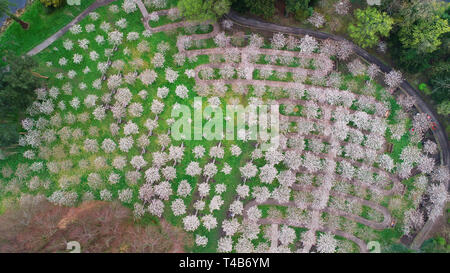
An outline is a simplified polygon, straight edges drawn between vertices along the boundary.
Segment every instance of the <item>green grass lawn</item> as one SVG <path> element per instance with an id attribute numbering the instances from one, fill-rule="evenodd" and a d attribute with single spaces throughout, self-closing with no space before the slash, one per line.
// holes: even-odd
<path id="1" fill-rule="evenodd" d="M 17 22 L 13 22 L 0 36 L 0 51 L 10 50 L 18 54 L 23 54 L 27 52 L 44 40 L 56 32 L 72 20 L 95 1 L 93 0 L 82 0 L 80 6 L 72 6 L 66 5 L 60 8 L 52 10 L 48 9 L 42 5 L 39 1 L 35 1 L 27 7 L 24 13 L 20 18 L 24 21 L 29 23 L 29 30 L 23 30 Z"/>

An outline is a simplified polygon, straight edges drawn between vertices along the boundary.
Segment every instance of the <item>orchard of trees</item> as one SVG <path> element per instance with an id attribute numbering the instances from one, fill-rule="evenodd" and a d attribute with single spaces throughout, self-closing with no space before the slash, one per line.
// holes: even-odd
<path id="1" fill-rule="evenodd" d="M 304 0 L 298 1 L 284 0 L 285 14 L 291 14 L 300 22 L 309 23 L 312 27 L 321 29 L 326 28 L 333 32 L 334 27 L 339 27 L 357 44 L 362 47 L 375 49 L 381 53 L 389 53 L 393 63 L 397 68 L 416 75 L 412 79 L 419 78 L 423 79 L 430 88 L 421 89 L 432 101 L 447 127 L 448 134 L 450 127 L 449 112 L 450 92 L 448 92 L 450 85 L 449 45 L 450 37 L 450 27 L 448 21 L 450 17 L 450 4 L 444 1 L 432 0 L 394 0 L 372 1 L 326 0 L 316 1 Z M 242 13 L 251 13 L 270 20 L 276 15 L 275 0 L 267 0 L 237 1 L 232 1 L 231 8 Z M 347 26 L 342 26 L 343 16 L 352 16 L 353 12 L 353 18 Z M 327 6 L 334 6 L 333 13 L 328 13 Z"/>
<path id="2" fill-rule="evenodd" d="M 83 241 L 118 242 L 110 234 L 124 229 L 124 222 L 137 224 L 125 238 L 130 251 L 168 251 L 171 242 L 163 239 L 175 226 L 194 237 L 193 251 L 202 252 L 367 252 L 368 242 L 379 240 L 388 245 L 398 241 L 400 236 L 411 238 L 429 221 L 437 222 L 447 203 L 448 166 L 441 165 L 439 144 L 429 133 L 432 126 L 426 114 L 417 112 L 414 97 L 397 91 L 406 75 L 398 70 L 383 73 L 376 64 L 367 64 L 354 51 L 354 45 L 346 40 L 318 39 L 309 35 L 290 35 L 274 32 L 269 38 L 257 33 L 244 34 L 232 21 L 220 18 L 236 1 L 179 1 L 175 3 L 165 0 L 119 0 L 93 11 L 37 56 L 35 60 L 7 55 L 0 79 L 0 103 L 3 113 L 22 112 L 17 153 L 0 160 L 0 201 L 2 205 L 17 204 L 21 208 L 0 215 L 0 242 L 7 241 L 6 248 L 26 249 L 26 245 L 14 244 L 19 236 L 32 237 L 28 230 L 50 235 L 60 228 L 56 222 L 69 208 L 92 202 L 120 204 L 102 208 L 86 221 L 80 220 L 68 225 Z M 275 146 L 267 134 L 251 139 L 252 126 L 267 127 L 267 121 L 249 113 L 236 133 L 239 139 L 225 139 L 222 132 L 197 129 L 197 120 L 188 119 L 182 124 L 200 135 L 196 141 L 184 136 L 176 139 L 174 132 L 179 121 L 173 114 L 184 106 L 201 113 L 199 123 L 210 125 L 219 116 L 205 109 L 225 110 L 229 106 L 278 105 L 277 117 L 269 118 L 278 124 Z M 377 45 L 397 28 L 393 15 L 381 5 L 354 10 L 356 18 L 350 27 L 353 37 L 368 47 Z M 317 28 L 327 27 L 329 18 L 315 9 L 306 23 Z M 269 15 L 264 5 L 275 1 L 242 1 L 251 12 Z M 351 13 L 351 1 L 333 1 L 332 11 L 340 16 Z M 316 3 L 288 1 L 289 14 Z M 33 72 L 45 72 L 49 77 L 43 86 Z M 391 238 L 380 238 L 387 229 L 393 230 Z M 41 236 L 28 246 L 36 249 L 41 241 Z M 150 226 L 139 228 L 150 223 L 161 226 L 162 232 Z M 46 212 L 55 206 L 56 217 Z M 222 117 L 228 122 L 234 115 Z M 127 215 L 128 209 L 132 214 L 132 222 Z"/>

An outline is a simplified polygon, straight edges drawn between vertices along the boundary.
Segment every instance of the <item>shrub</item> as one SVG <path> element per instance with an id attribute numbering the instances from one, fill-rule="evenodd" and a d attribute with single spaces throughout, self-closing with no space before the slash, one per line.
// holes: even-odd
<path id="1" fill-rule="evenodd" d="M 40 0 L 40 1 L 44 6 L 49 7 L 57 8 L 62 6 L 65 2 L 64 0 Z"/>

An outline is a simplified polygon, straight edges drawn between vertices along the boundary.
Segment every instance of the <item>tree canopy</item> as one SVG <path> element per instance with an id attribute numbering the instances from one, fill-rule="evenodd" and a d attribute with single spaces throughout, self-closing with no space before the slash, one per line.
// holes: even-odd
<path id="1" fill-rule="evenodd" d="M 418 50 L 419 52 L 430 53 L 436 50 L 442 43 L 440 37 L 441 35 L 450 31 L 450 28 L 448 24 L 448 21 L 443 19 L 437 15 L 435 15 L 430 17 L 422 19 L 417 20 L 412 24 L 401 25 L 399 33 L 400 40 L 405 48 L 413 48 Z"/>
<path id="2" fill-rule="evenodd" d="M 444 116 L 449 115 L 450 115 L 450 101 L 446 101 L 442 102 L 442 103 L 438 105 L 437 110 L 438 113 Z"/>
<path id="3" fill-rule="evenodd" d="M 35 96 L 34 90 L 40 86 L 40 79 L 32 75 L 31 71 L 37 64 L 31 57 L 25 56 L 19 56 L 7 54 L 4 59 L 6 65 L 0 68 L 0 114 L 5 116 L 9 113 L 14 113 L 18 111 L 22 111 L 28 107 L 28 106 L 33 100 Z"/>
<path id="4" fill-rule="evenodd" d="M 309 5 L 310 0 L 287 0 L 285 1 L 286 7 L 286 11 L 289 12 L 293 13 L 295 14 L 298 10 L 303 9 L 307 9 Z"/>
<path id="5" fill-rule="evenodd" d="M 388 36 L 394 22 L 392 18 L 388 16 L 385 12 L 381 12 L 374 8 L 370 7 L 364 10 L 358 9 L 355 11 L 356 23 L 349 26 L 348 30 L 350 36 L 354 39 L 356 43 L 363 47 L 370 47 L 378 43 L 381 36 L 386 37 Z"/>
<path id="6" fill-rule="evenodd" d="M 7 146 L 16 142 L 18 138 L 19 127 L 15 122 L 18 114 L 23 113 L 26 108 L 31 104 L 35 97 L 35 89 L 41 86 L 40 79 L 35 77 L 31 74 L 31 69 L 38 64 L 30 57 L 26 56 L 16 56 L 7 53 L 3 59 L 6 64 L 2 67 L 0 67 L 0 115 L 3 119 L 0 119 L 0 146 Z"/>
<path id="7" fill-rule="evenodd" d="M 269 18 L 272 17 L 275 11 L 275 0 L 245 0 L 245 3 L 249 9 L 251 13 L 261 16 L 265 18 Z"/>
<path id="8" fill-rule="evenodd" d="M 201 21 L 208 20 L 215 20 L 228 12 L 230 8 L 231 4 L 230 0 L 180 0 L 178 3 L 178 7 L 182 15 L 189 20 L 197 20 Z"/>
<path id="9" fill-rule="evenodd" d="M 6 11 L 9 10 L 10 3 L 8 2 L 10 1 L 4 0 L 0 0 L 0 16 L 6 15 Z"/>
<path id="10" fill-rule="evenodd" d="M 40 0 L 40 1 L 44 6 L 48 7 L 52 7 L 57 8 L 62 6 L 65 1 L 61 0 Z"/>

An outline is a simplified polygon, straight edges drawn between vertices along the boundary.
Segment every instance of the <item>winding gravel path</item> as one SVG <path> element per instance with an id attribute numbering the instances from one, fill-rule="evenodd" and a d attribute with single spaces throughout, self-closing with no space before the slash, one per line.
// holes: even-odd
<path id="1" fill-rule="evenodd" d="M 345 38 L 331 34 L 303 28 L 283 26 L 266 22 L 256 19 L 243 17 L 234 11 L 230 11 L 226 16 L 228 19 L 232 20 L 235 24 L 254 29 L 265 31 L 286 33 L 293 35 L 309 35 L 321 39 L 330 39 L 338 41 L 345 41 Z M 428 114 L 437 124 L 437 129 L 433 131 L 433 133 L 441 148 L 441 165 L 447 165 L 450 161 L 450 152 L 449 148 L 448 137 L 434 110 L 424 101 L 421 94 L 406 81 L 403 81 L 400 88 L 409 95 L 412 96 L 416 99 L 416 106 L 419 111 Z M 368 52 L 352 43 L 354 52 L 359 56 L 368 62 L 376 64 L 382 72 L 388 73 L 393 69 L 386 65 L 379 59 L 369 54 Z"/>
<path id="2" fill-rule="evenodd" d="M 338 41 L 345 41 L 343 37 L 312 30 L 300 28 L 281 26 L 250 18 L 246 18 L 239 15 L 232 10 L 226 17 L 230 19 L 239 25 L 250 28 L 266 31 L 287 33 L 294 35 L 309 35 L 321 39 L 330 39 Z M 429 115 L 437 124 L 437 130 L 432 131 L 440 147 L 442 165 L 448 165 L 450 158 L 448 139 L 446 133 L 438 119 L 436 114 L 433 109 L 426 104 L 420 93 L 416 90 L 407 82 L 405 81 L 399 86 L 402 91 L 415 98 L 415 103 L 418 110 Z M 367 225 L 377 229 L 383 229 L 389 227 L 391 217 L 388 210 L 383 207 L 366 200 L 361 199 L 357 201 L 374 209 L 381 212 L 384 217 L 383 222 L 377 223 L 352 214 L 335 210 L 327 207 L 324 211 L 337 214 Z M 165 31 L 188 25 L 188 22 L 179 22 L 153 28 L 148 25 L 149 16 L 147 11 L 141 0 L 136 0 L 143 16 L 143 21 L 145 28 L 154 32 Z M 377 65 L 383 73 L 389 73 L 392 69 L 363 49 L 352 44 L 354 52 L 366 61 Z M 198 55 L 207 55 L 217 53 L 221 49 L 211 49 L 185 50 L 181 43 L 183 39 L 178 39 L 177 46 L 180 52 L 185 52 L 187 56 Z M 333 230 L 334 233 L 355 242 L 360 248 L 360 252 L 367 252 L 367 247 L 364 241 L 352 235 L 339 230 Z M 218 26 L 215 22 L 212 32 L 207 34 L 192 35 L 191 39 L 204 39 L 214 37 L 218 32 Z M 224 81 L 227 83 L 258 84 L 259 81 L 251 80 L 239 79 Z M 264 85 L 286 87 L 286 83 L 270 81 L 264 81 Z M 272 224 L 282 221 L 288 222 L 287 218 L 281 221 L 266 218 L 260 220 L 261 223 Z M 196 80 L 211 84 L 215 80 L 202 80 L 198 78 L 198 72 L 201 67 L 196 67 Z M 359 198 L 341 193 L 331 191 L 330 195 L 343 195 L 342 197 L 354 199 Z M 384 192 L 385 194 L 398 191 L 398 181 L 394 181 L 394 185 L 393 189 Z M 246 211 L 250 206 L 256 205 L 251 202 L 246 205 L 244 212 L 244 217 L 246 217 Z M 159 15 L 166 14 L 168 10 L 158 12 Z M 321 228 L 320 231 L 331 231 L 326 228 Z M 431 225 L 427 225 L 425 229 L 429 229 Z M 266 52 L 270 54 L 274 52 Z M 280 69 L 284 71 L 288 69 Z"/>
<path id="3" fill-rule="evenodd" d="M 345 238 L 356 243 L 359 247 L 361 253 L 367 253 L 367 245 L 362 239 L 358 238 L 352 234 L 345 232 L 341 230 L 333 229 L 326 227 L 319 227 L 315 230 L 323 232 L 329 232 L 334 234 Z M 297 227 L 304 228 L 308 228 L 308 224 L 294 223 L 287 218 L 282 219 L 260 218 L 257 223 L 261 225 L 271 225 L 275 224 L 280 225 L 282 224 Z M 249 208 L 254 206 L 261 205 L 282 205 L 287 206 L 296 207 L 295 203 L 291 201 L 286 203 L 280 203 L 273 199 L 270 199 L 262 203 L 257 203 L 254 199 L 245 205 L 243 217 L 246 219 L 248 218 L 247 212 Z M 331 213 L 328 208 L 322 211 Z M 352 215 L 350 216 L 357 217 Z"/>
<path id="4" fill-rule="evenodd" d="M 436 122 L 437 128 L 432 132 L 440 148 L 440 152 L 441 164 L 450 168 L 450 153 L 448 137 L 444 128 L 438 118 L 438 116 L 433 108 L 428 105 L 423 98 L 421 93 L 411 86 L 405 79 L 400 86 L 400 89 L 405 93 L 415 98 L 415 105 L 419 112 L 425 113 L 430 116 L 432 120 Z M 239 25 L 253 29 L 257 29 L 265 31 L 280 32 L 295 35 L 309 35 L 321 39 L 330 39 L 338 41 L 342 41 L 346 40 L 345 38 L 331 34 L 303 28 L 282 26 L 251 18 L 244 17 L 233 11 L 226 15 L 226 17 L 238 25 Z M 377 58 L 369 54 L 368 52 L 352 43 L 354 52 L 366 61 L 377 65 L 383 73 L 389 73 L 392 69 Z M 428 221 L 420 232 L 421 235 L 414 243 L 412 247 L 418 249 L 434 225 Z M 447 187 L 448 189 L 449 183 L 448 182 Z"/>
<path id="5" fill-rule="evenodd" d="M 279 231 L 278 224 L 274 223 L 272 223 L 271 226 L 271 239 L 270 252 L 274 253 L 275 252 L 276 252 L 278 247 Z"/>
<path id="6" fill-rule="evenodd" d="M 324 211 L 333 214 L 347 218 L 356 222 L 361 223 L 374 229 L 380 230 L 389 227 L 391 220 L 391 216 L 387 208 L 373 202 L 348 194 L 332 190 L 331 190 L 329 195 L 336 197 L 340 197 L 349 200 L 355 201 L 372 209 L 377 211 L 383 215 L 383 222 L 378 222 L 369 220 L 357 215 L 352 214 L 341 210 L 335 209 L 328 207 L 324 209 Z M 317 187 L 310 185 L 306 185 L 294 184 L 291 189 L 298 191 L 309 191 L 311 192 L 317 189 Z M 289 204 L 293 203 L 295 206 L 295 202 L 290 202 Z"/>
<path id="7" fill-rule="evenodd" d="M 284 98 L 277 99 L 277 103 L 278 102 L 285 105 L 290 104 L 305 106 L 307 106 L 308 102 L 308 100 L 299 99 L 285 98 Z M 329 108 L 334 111 L 340 107 L 343 107 L 340 105 L 334 105 L 327 102 L 321 102 L 316 100 L 312 100 L 320 107 L 325 107 Z M 385 113 L 377 113 L 371 114 L 367 112 L 360 110 L 355 110 L 348 108 L 345 109 L 351 114 L 354 114 L 360 112 L 364 112 L 370 116 L 374 116 L 383 117 Z M 356 99 L 360 97 L 362 96 L 356 93 L 355 98 Z M 324 90 L 326 89 L 321 89 Z"/>
<path id="8" fill-rule="evenodd" d="M 375 168 L 375 167 L 356 161 L 352 161 L 348 159 L 341 157 L 337 157 L 333 159 L 337 162 L 348 162 L 360 168 L 365 167 L 370 171 L 379 175 L 384 175 L 385 177 L 390 179 L 394 184 L 393 188 L 390 190 L 386 191 L 386 193 L 400 193 L 403 189 L 401 182 L 400 182 L 396 176 L 383 170 Z M 297 172 L 316 173 L 323 173 L 323 171 L 313 172 L 308 171 L 307 169 L 303 167 L 299 167 L 298 170 L 292 170 Z M 326 155 L 319 153 L 315 153 L 311 151 L 309 151 L 313 154 L 317 156 L 321 159 L 327 159 Z M 286 149 L 288 150 L 283 150 L 286 151 L 295 151 L 295 149 Z M 367 187 L 372 185 L 368 185 L 365 187 Z"/>

